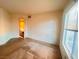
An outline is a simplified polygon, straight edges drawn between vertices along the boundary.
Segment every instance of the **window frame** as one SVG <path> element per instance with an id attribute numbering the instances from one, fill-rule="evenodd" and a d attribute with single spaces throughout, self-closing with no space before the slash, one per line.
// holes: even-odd
<path id="1" fill-rule="evenodd" d="M 72 4 L 68 7 L 69 8 L 64 11 L 64 13 L 63 17 L 64 15 L 63 19 L 64 17 L 63 24 L 64 24 L 63 27 L 64 27 L 63 30 L 63 39 L 64 37 L 64 28 L 66 30 L 78 32 L 78 30 L 66 29 L 65 28 L 65 18 L 68 16 L 66 16 L 69 11 L 74 8 L 75 5 L 79 3 L 76 3 Z M 66 52 L 69 59 L 72 59 L 72 56 L 68 50 L 64 43 L 64 38 L 62 41 L 63 48 L 64 46 L 65 52 Z"/>

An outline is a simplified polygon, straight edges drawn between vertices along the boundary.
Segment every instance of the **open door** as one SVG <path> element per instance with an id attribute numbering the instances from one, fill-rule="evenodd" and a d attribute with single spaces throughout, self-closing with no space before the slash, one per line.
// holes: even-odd
<path id="1" fill-rule="evenodd" d="M 24 38 L 24 27 L 25 21 L 24 23 L 24 18 L 22 18 L 24 17 L 20 18 L 19 23 L 19 34 L 20 38 Z"/>

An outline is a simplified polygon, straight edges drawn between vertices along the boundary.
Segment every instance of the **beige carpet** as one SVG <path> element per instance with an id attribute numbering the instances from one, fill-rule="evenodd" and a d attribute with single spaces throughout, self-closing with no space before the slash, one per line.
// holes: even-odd
<path id="1" fill-rule="evenodd" d="M 37 42 L 27 38 L 27 39 L 24 40 L 15 38 L 13 39 L 12 39 L 4 45 L 2 46 L 0 46 L 0 59 L 61 59 L 61 56 L 60 51 L 58 47 L 54 45 L 52 47 L 46 46 L 48 45 L 41 44 Z"/>

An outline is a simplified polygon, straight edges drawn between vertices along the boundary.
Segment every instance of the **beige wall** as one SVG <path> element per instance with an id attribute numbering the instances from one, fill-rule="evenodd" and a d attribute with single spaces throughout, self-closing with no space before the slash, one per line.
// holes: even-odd
<path id="1" fill-rule="evenodd" d="M 5 33 L 9 31 L 9 23 L 7 23 L 11 21 L 8 19 L 8 15 L 6 11 L 1 8 L 0 9 L 0 35 L 4 35 Z M 8 26 L 8 27 L 7 28 L 7 26 Z"/>
<path id="2" fill-rule="evenodd" d="M 62 11 L 55 11 L 57 12 L 53 12 L 43 13 L 41 14 L 31 15 L 32 17 L 28 19 L 26 15 L 23 15 L 13 14 L 12 17 L 13 22 L 12 25 L 13 28 L 12 29 L 15 34 L 17 34 L 16 37 L 18 35 L 19 31 L 17 30 L 19 30 L 18 25 L 18 21 L 21 16 L 23 16 L 24 17 L 26 21 L 24 22 L 26 23 L 25 30 L 25 37 L 27 37 L 38 40 L 46 42 L 53 44 L 58 44 L 60 39 L 59 40 L 60 34 L 59 36 L 61 27 L 61 21 Z"/>
<path id="3" fill-rule="evenodd" d="M 6 42 L 8 39 L 9 41 L 10 34 L 9 36 L 11 24 L 11 20 L 8 13 L 4 10 L 5 9 L 0 8 L 0 44 L 2 44 Z"/>
<path id="4" fill-rule="evenodd" d="M 32 15 L 32 18 L 28 20 L 27 24 L 28 22 L 28 37 L 38 40 L 47 42 L 53 44 L 58 44 L 60 39 L 59 40 L 60 36 L 59 33 L 60 35 L 61 23 L 62 18 L 61 20 L 62 12 L 63 11 L 58 11 L 54 12 L 44 13 L 40 14 Z"/>

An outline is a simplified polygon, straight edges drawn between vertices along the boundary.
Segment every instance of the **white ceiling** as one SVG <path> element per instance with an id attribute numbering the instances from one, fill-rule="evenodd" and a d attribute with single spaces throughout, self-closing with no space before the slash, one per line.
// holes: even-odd
<path id="1" fill-rule="evenodd" d="M 52 11 L 59 10 L 63 9 L 67 4 L 69 1 L 70 0 L 0 0 L 0 7 L 5 9 L 9 11 L 9 12 L 16 13 L 29 14 L 34 14 L 39 13 L 48 12 Z"/>

